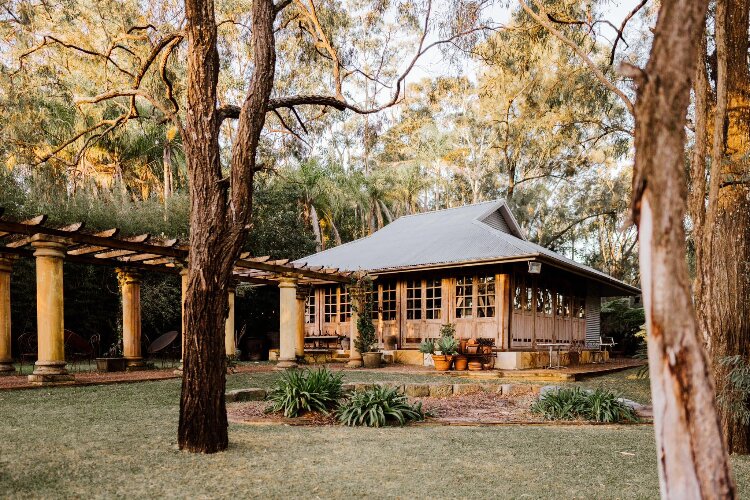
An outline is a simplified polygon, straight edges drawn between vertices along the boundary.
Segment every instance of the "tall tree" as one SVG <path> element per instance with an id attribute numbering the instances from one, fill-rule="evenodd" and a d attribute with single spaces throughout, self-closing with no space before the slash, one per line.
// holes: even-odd
<path id="1" fill-rule="evenodd" d="M 690 282 L 685 256 L 685 234 L 683 224 L 686 207 L 686 183 L 684 171 L 685 126 L 693 72 L 685 69 L 696 67 L 708 1 L 686 0 L 662 0 L 648 64 L 643 70 L 630 65 L 625 70 L 638 84 L 638 97 L 635 109 L 635 163 L 632 210 L 639 228 L 641 278 L 649 337 L 648 350 L 661 493 L 663 498 L 734 498 L 735 490 L 728 457 L 714 403 L 715 395 L 709 363 L 702 343 L 693 305 Z"/>

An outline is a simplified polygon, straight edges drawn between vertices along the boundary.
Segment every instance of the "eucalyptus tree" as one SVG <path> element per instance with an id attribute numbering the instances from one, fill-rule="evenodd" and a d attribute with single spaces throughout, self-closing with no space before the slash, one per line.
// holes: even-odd
<path id="1" fill-rule="evenodd" d="M 178 441 L 181 450 L 212 453 L 228 447 L 225 389 L 224 321 L 228 310 L 226 289 L 252 223 L 253 178 L 257 171 L 266 168 L 258 154 L 267 123 L 299 138 L 314 117 L 330 109 L 370 115 L 396 104 L 402 96 L 404 78 L 428 49 L 485 31 L 487 26 L 473 3 L 468 16 L 462 16 L 463 1 L 453 2 L 458 9 L 433 9 L 432 2 L 376 2 L 362 4 L 371 22 L 390 24 L 393 37 L 411 36 L 410 53 L 399 52 L 404 64 L 401 73 L 386 83 L 360 70 L 354 63 L 358 54 L 345 35 L 353 24 L 339 1 L 257 0 L 250 5 L 199 0 L 185 0 L 184 4 L 128 4 L 123 16 L 121 2 L 74 2 L 50 13 L 45 5 L 19 0 L 7 5 L 24 61 L 55 56 L 66 59 L 62 68 L 88 68 L 85 79 L 81 73 L 77 104 L 90 111 L 86 125 L 56 144 L 46 160 L 69 148 L 79 150 L 130 121 L 149 119 L 168 123 L 178 130 L 185 152 L 191 201 L 185 345 Z M 350 82 L 365 79 L 390 88 L 382 98 L 361 106 L 347 90 Z M 112 19 L 99 26 L 73 11 L 79 7 L 90 13 L 104 9 Z M 65 18 L 70 29 L 64 34 L 56 34 L 59 19 Z M 388 35 L 380 43 L 384 50 L 392 50 Z M 33 23 L 23 22 L 27 15 L 35 18 Z M 102 72 L 97 77 L 91 69 L 96 67 Z"/>

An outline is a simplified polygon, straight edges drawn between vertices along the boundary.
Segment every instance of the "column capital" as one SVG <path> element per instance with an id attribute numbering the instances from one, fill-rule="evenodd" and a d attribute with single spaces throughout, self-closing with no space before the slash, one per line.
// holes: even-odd
<path id="1" fill-rule="evenodd" d="M 131 269 L 127 268 L 117 268 L 116 271 L 118 277 L 118 281 L 121 286 L 128 284 L 141 284 L 141 274 L 136 270 Z"/>
<path id="2" fill-rule="evenodd" d="M 11 272 L 13 266 L 15 262 L 18 258 L 18 256 L 14 254 L 8 254 L 0 253 L 0 272 Z"/>
<path id="3" fill-rule="evenodd" d="M 36 234 L 30 238 L 31 245 L 35 248 L 34 255 L 36 257 L 44 256 L 51 257 L 64 258 L 65 256 L 67 246 L 71 243 L 69 239 L 52 235 Z"/>
<path id="4" fill-rule="evenodd" d="M 278 283 L 279 288 L 294 288 L 297 286 L 298 280 L 296 277 L 286 276 L 279 278 L 279 285 Z"/>

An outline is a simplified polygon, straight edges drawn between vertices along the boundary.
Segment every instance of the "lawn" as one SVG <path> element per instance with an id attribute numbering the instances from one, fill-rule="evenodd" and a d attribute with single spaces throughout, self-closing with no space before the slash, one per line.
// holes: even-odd
<path id="1" fill-rule="evenodd" d="M 648 426 L 426 427 L 371 429 L 230 425 L 230 450 L 209 457 L 178 452 L 175 443 L 179 380 L 146 383 L 0 392 L 0 497 L 299 497 L 336 497 L 366 496 L 454 498 L 459 497 L 541 497 L 654 498 L 658 493 L 652 428 Z M 229 387 L 269 386 L 275 374 L 230 375 Z M 743 492 L 749 490 L 750 459 L 734 459 L 735 472 Z M 380 374 L 347 372 L 346 381 L 375 381 Z"/>

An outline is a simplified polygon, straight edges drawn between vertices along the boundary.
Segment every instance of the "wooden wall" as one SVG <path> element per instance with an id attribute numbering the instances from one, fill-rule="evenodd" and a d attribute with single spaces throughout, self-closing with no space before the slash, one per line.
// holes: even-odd
<path id="1" fill-rule="evenodd" d="M 457 338 L 493 338 L 496 346 L 505 349 L 534 349 L 539 342 L 557 342 L 584 341 L 586 337 L 586 318 L 592 309 L 584 278 L 553 272 L 549 267 L 539 276 L 528 274 L 526 263 L 514 265 L 443 270 L 439 273 L 415 273 L 396 276 L 381 275 L 376 279 L 373 294 L 373 318 L 380 341 L 389 335 L 395 335 L 400 348 L 416 348 L 423 339 L 439 337 L 440 326 L 446 323 L 455 323 Z M 317 287 L 308 302 L 306 314 L 306 335 L 349 335 L 349 308 L 344 312 L 340 309 L 348 303 L 348 295 L 342 286 Z"/>

